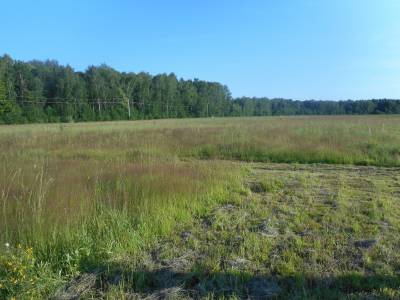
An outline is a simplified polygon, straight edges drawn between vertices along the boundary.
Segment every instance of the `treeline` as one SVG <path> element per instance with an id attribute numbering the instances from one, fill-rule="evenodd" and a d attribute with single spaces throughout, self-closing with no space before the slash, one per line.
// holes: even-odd
<path id="1" fill-rule="evenodd" d="M 76 72 L 69 66 L 63 66 L 54 61 L 34 61 L 26 62 L 16 61 L 6 55 L 0 58 L 0 120 L 4 123 L 55 122 L 136 119 L 173 118 L 216 116 L 229 115 L 229 106 L 231 99 L 230 93 L 227 87 L 215 82 L 208 82 L 200 80 L 187 80 L 179 79 L 173 74 L 164 74 L 153 76 L 147 73 L 129 73 L 119 72 L 105 65 L 97 66 L 91 66 L 84 72 Z"/>
<path id="2" fill-rule="evenodd" d="M 400 100 L 386 99 L 360 100 L 333 101 L 323 100 L 308 100 L 302 101 L 296 100 L 282 99 L 252 98 L 243 97 L 241 98 L 237 98 L 233 101 L 234 111 L 234 115 L 249 116 L 287 115 L 323 115 L 362 114 L 400 114 Z"/>
<path id="3" fill-rule="evenodd" d="M 220 83 L 197 80 L 187 80 L 179 79 L 173 74 L 162 74 L 153 76 L 147 73 L 131 73 L 119 72 L 105 65 L 91 66 L 84 72 L 76 72 L 69 66 L 63 66 L 52 60 L 23 62 L 14 60 L 7 54 L 0 58 L 0 123 L 66 122 L 80 121 L 142 119 L 224 116 L 300 115 L 317 114 L 361 114 L 400 113 L 400 101 L 394 100 L 344 101 L 295 101 L 284 99 L 250 98 L 232 98 L 228 88 Z"/>

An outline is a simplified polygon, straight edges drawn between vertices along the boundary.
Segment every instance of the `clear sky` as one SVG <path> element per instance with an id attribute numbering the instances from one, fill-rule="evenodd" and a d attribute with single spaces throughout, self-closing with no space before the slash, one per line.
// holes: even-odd
<path id="1" fill-rule="evenodd" d="M 173 72 L 179 77 L 201 79 L 220 82 L 229 86 L 233 96 L 254 96 L 281 97 L 297 99 L 325 99 L 400 98 L 400 0 L 183 0 L 108 0 L 43 0 L 2 1 L 0 23 L 0 55 L 6 53 L 19 60 L 54 58 L 63 64 L 69 64 L 77 70 L 83 70 L 89 65 L 106 64 L 120 71 L 146 71 L 152 74 Z"/>

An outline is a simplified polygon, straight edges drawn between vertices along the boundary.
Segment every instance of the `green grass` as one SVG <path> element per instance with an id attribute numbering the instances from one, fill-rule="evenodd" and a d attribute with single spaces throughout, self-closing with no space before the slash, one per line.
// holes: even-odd
<path id="1" fill-rule="evenodd" d="M 45 166 L 36 166 L 37 171 L 23 169 L 5 180 L 4 186 L 9 187 L 1 197 L 2 213 L 0 224 L 3 233 L 1 237 L 3 243 L 11 243 L 11 250 L 7 249 L 2 260 L 5 265 L 19 243 L 23 248 L 32 247 L 35 260 L 46 263 L 46 272 L 52 273 L 60 282 L 85 271 L 96 269 L 100 263 L 104 264 L 126 258 L 134 265 L 140 262 L 144 253 L 161 237 L 171 234 L 177 225 L 186 223 L 193 215 L 200 215 L 227 197 L 229 190 L 235 186 L 239 174 L 228 162 L 214 166 L 207 162 L 186 163 L 182 162 L 139 163 L 105 163 L 91 162 L 67 163 L 58 161 L 48 162 L 55 170 L 44 171 Z M 12 272 L 7 275 L 3 285 L 7 286 L 7 293 L 13 293 L 14 286 L 6 282 L 17 278 L 21 287 L 16 289 L 17 294 L 25 292 L 25 279 Z M 40 285 L 34 295 L 39 298 L 48 292 L 47 286 L 43 285 L 44 291 Z M 229 176 L 223 173 L 232 170 Z M 37 277 L 44 276 L 38 273 Z M 36 264 L 31 267 L 36 269 Z"/>
<path id="2" fill-rule="evenodd" d="M 150 294 L 167 283 L 184 289 L 167 291 L 171 296 L 184 297 L 187 289 L 196 291 L 205 298 L 244 297 L 256 286 L 269 281 L 272 294 L 278 297 L 308 298 L 373 295 L 397 295 L 399 258 L 395 250 L 398 244 L 399 170 L 380 167 L 400 167 L 400 116 L 335 116 L 330 117 L 294 117 L 197 119 L 67 124 L 0 126 L 0 298 L 43 298 L 54 294 L 57 289 L 84 273 L 97 273 L 97 285 L 90 291 L 93 297 L 117 298 Z M 338 167 L 323 168 L 302 167 L 301 163 L 371 165 L 379 167 L 363 169 Z M 351 246 L 352 240 L 378 239 L 377 244 L 365 251 Z M 272 165 L 268 163 L 290 163 L 290 165 Z M 255 165 L 247 162 L 261 162 L 269 164 Z M 381 224 L 389 224 L 383 232 Z"/>
<path id="3" fill-rule="evenodd" d="M 400 295 L 400 257 L 396 249 L 400 243 L 399 200 L 400 190 L 398 169 L 378 169 L 366 167 L 331 167 L 327 165 L 312 166 L 268 165 L 253 164 L 251 174 L 246 177 L 248 192 L 236 192 L 227 204 L 221 205 L 204 217 L 196 218 L 190 227 L 185 228 L 186 235 L 173 236 L 158 248 L 159 261 L 165 261 L 172 276 L 180 276 L 180 284 L 189 289 L 194 278 L 207 288 L 196 287 L 201 296 L 206 296 L 211 291 L 216 298 L 235 296 L 246 299 L 250 292 L 254 296 L 289 299 L 364 299 L 368 297 L 382 299 L 397 299 Z M 161 275 L 153 271 L 149 262 L 143 269 L 147 270 L 145 284 L 135 286 L 136 290 L 145 292 L 148 284 L 153 281 L 159 284 L 158 288 L 166 288 L 162 281 L 157 281 Z M 122 264 L 117 267 L 128 273 L 131 267 Z M 187 264 L 179 264 L 180 257 L 185 257 Z M 255 281 L 259 291 L 250 291 Z"/>

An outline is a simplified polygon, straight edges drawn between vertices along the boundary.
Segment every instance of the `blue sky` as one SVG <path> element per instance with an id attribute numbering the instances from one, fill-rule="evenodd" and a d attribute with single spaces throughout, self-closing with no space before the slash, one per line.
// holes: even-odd
<path id="1" fill-rule="evenodd" d="M 400 98 L 400 0 L 337 0 L 333 1 L 283 0 L 146 0 L 139 1 L 117 0 L 112 1 L 92 0 L 55 0 L 17 1 L 2 1 L 0 24 L 0 55 L 6 53 L 17 59 L 24 60 L 52 58 L 63 64 L 69 64 L 77 70 L 84 70 L 88 65 L 105 63 L 120 71 L 146 71 L 153 74 L 174 72 L 178 77 L 201 79 L 220 82 L 229 86 L 233 96 L 254 96 L 281 97 L 297 99 L 325 99 Z"/>

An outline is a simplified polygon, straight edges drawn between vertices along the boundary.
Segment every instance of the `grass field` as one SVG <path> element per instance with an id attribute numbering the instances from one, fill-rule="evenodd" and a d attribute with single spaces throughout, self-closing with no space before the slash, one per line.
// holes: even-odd
<path id="1" fill-rule="evenodd" d="M 53 296 L 58 299 L 87 298 L 228 298 L 359 299 L 372 298 L 393 299 L 400 298 L 400 221 L 400 116 L 323 116 L 313 117 L 228 118 L 36 125 L 0 126 L 0 298 L 39 299 Z"/>

